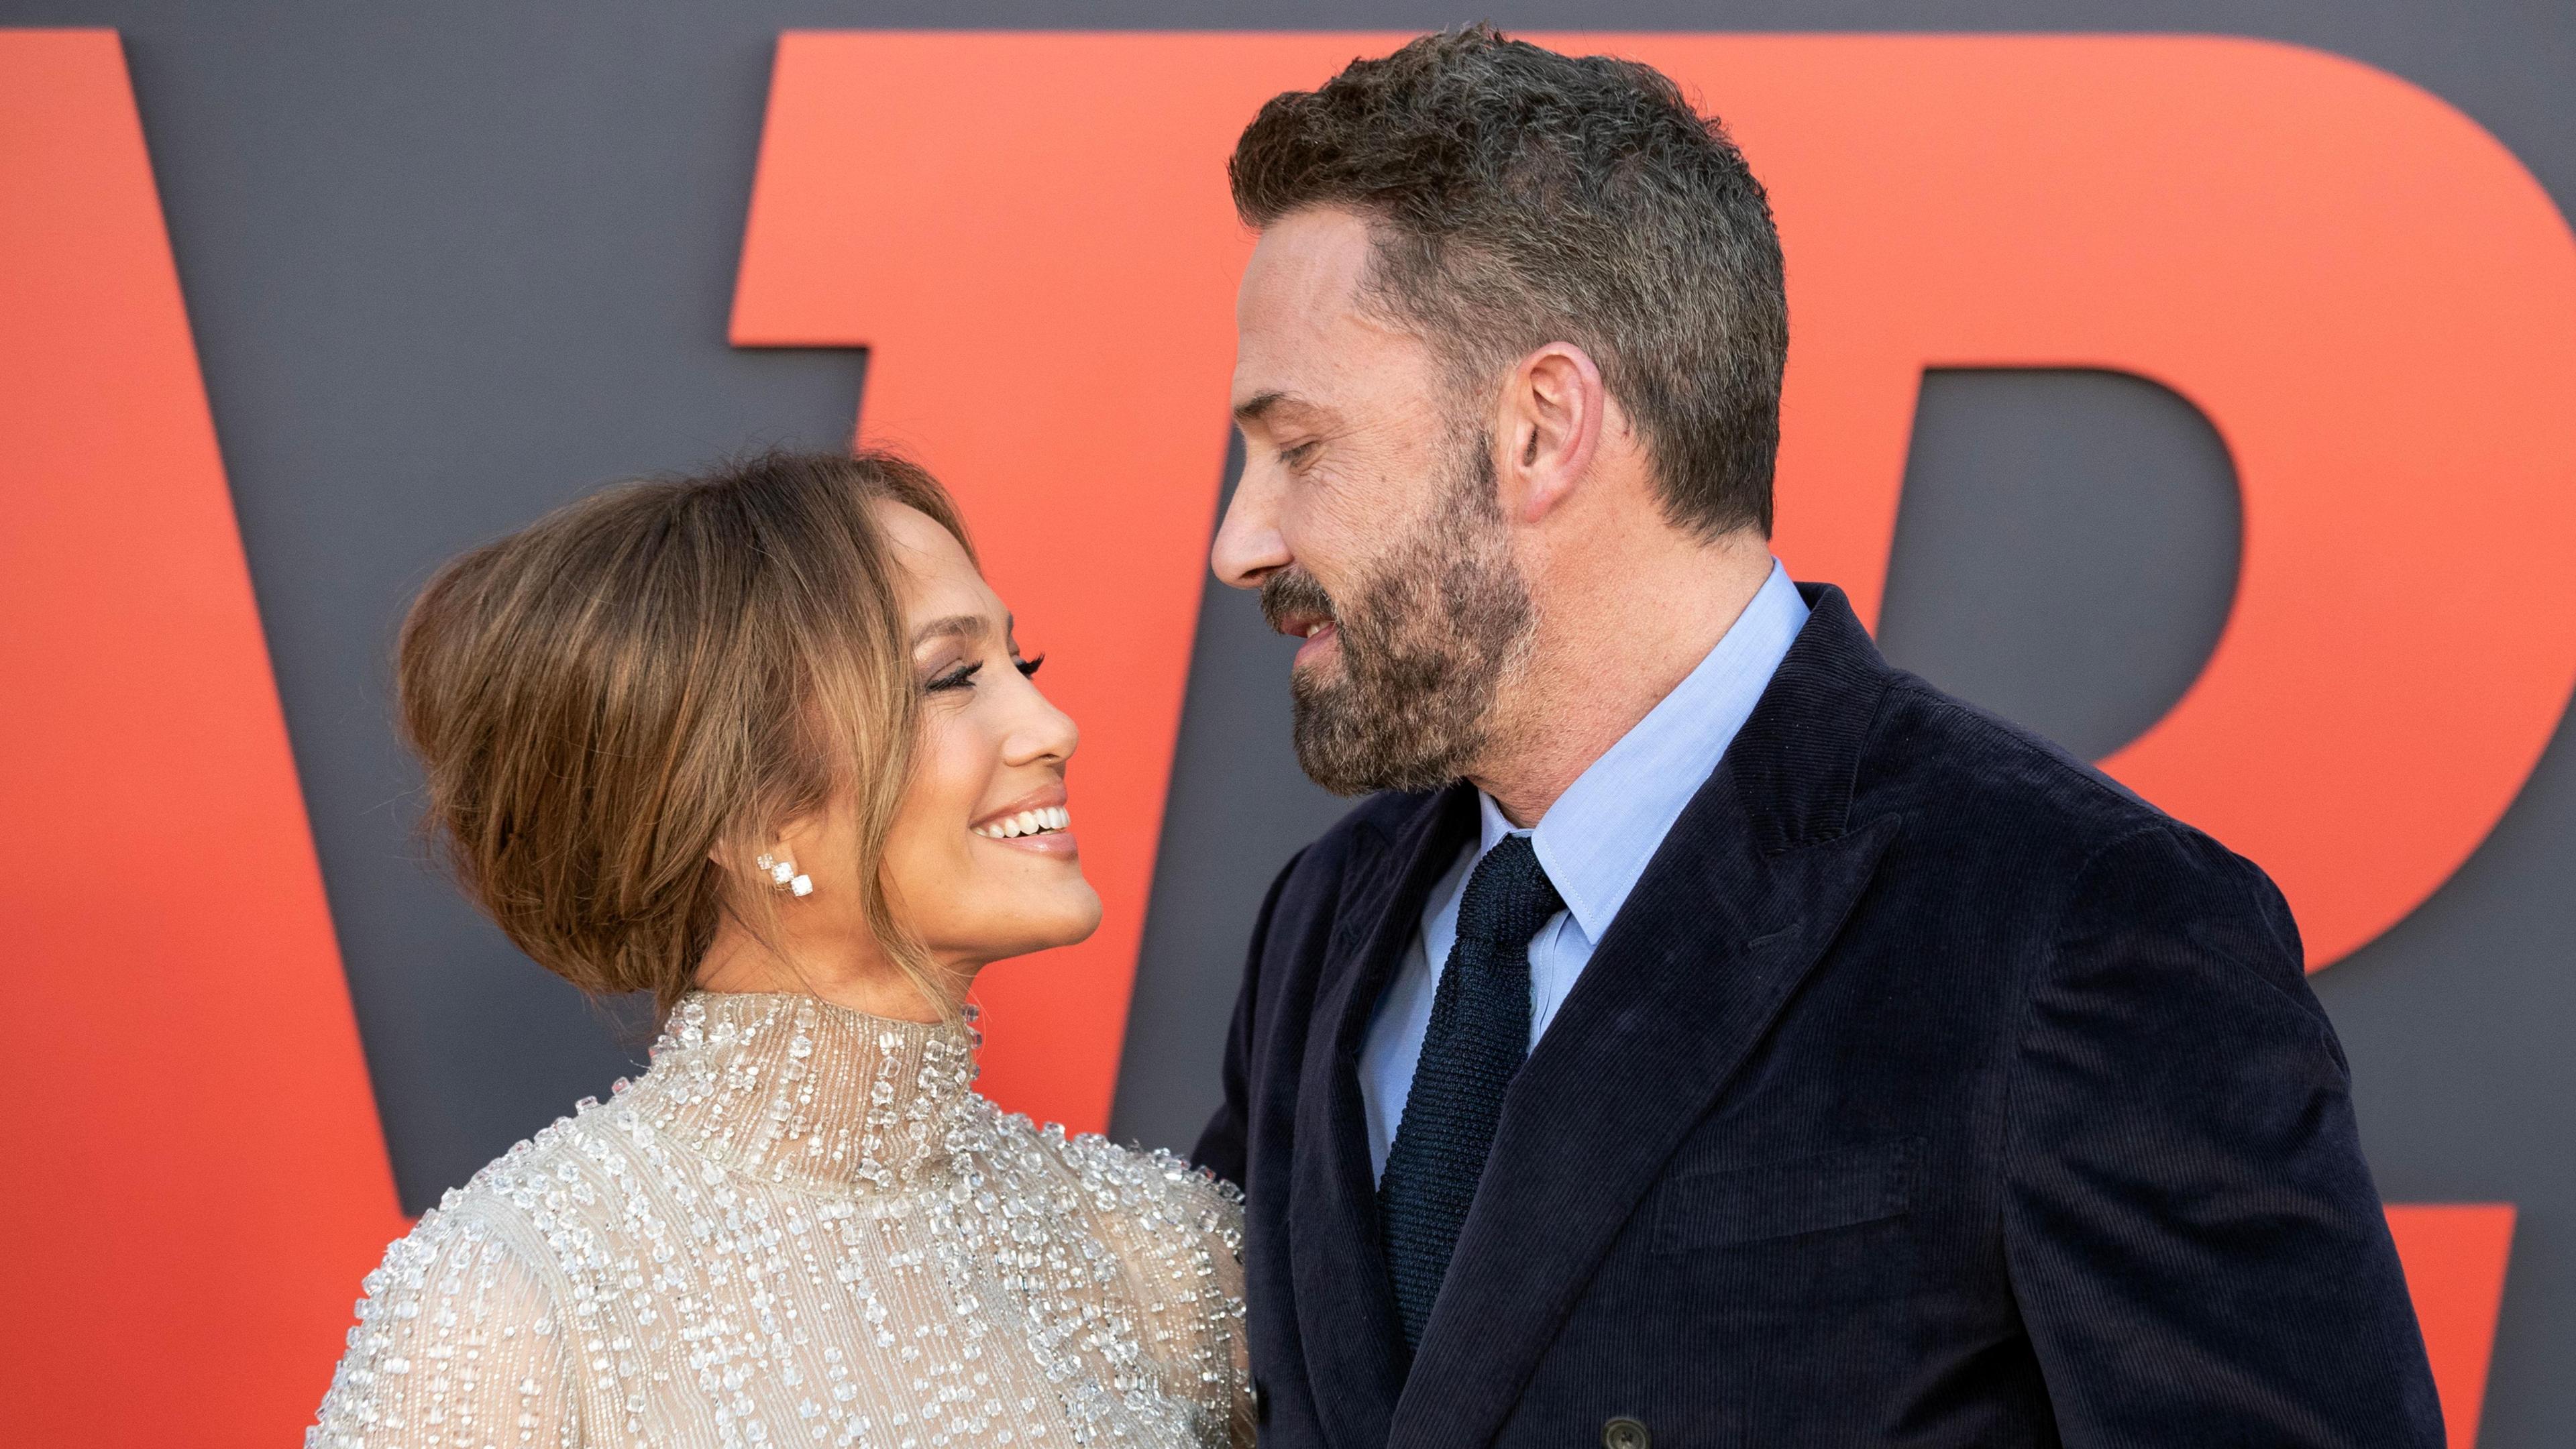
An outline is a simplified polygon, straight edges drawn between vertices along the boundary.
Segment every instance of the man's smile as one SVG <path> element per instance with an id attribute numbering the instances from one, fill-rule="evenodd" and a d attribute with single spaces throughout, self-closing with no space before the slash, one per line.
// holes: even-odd
<path id="1" fill-rule="evenodd" d="M 1298 631 L 1282 631 L 1302 635 L 1304 642 L 1296 653 L 1293 666 L 1302 666 L 1323 656 L 1337 647 L 1338 627 L 1329 620 L 1314 620 L 1305 625 Z"/>

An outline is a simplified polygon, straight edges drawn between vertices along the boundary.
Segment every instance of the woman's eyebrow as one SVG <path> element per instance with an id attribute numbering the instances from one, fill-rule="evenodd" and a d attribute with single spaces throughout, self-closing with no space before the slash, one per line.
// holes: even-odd
<path id="1" fill-rule="evenodd" d="M 951 636 L 971 641 L 982 638 L 988 627 L 985 617 L 978 615 L 954 615 L 926 622 L 914 631 L 912 641 L 915 647 L 933 638 Z"/>

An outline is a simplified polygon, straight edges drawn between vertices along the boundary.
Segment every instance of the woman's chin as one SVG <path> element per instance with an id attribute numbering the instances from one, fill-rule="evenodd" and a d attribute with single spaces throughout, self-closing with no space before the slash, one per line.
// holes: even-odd
<path id="1" fill-rule="evenodd" d="M 1097 929 L 1104 914 L 1098 897 L 1088 884 L 1078 878 L 1067 888 L 1052 889 L 1043 893 L 1048 899 L 1028 902 L 1026 910 L 1015 910 L 1007 923 L 997 922 L 987 959 L 998 961 L 1073 945 L 1088 939 Z"/>
<path id="2" fill-rule="evenodd" d="M 1068 892 L 1068 910 L 1063 920 L 1059 938 L 1052 941 L 1049 948 L 1077 944 L 1089 938 L 1100 926 L 1104 913 L 1101 901 L 1087 880 L 1078 881 L 1079 893 Z"/>

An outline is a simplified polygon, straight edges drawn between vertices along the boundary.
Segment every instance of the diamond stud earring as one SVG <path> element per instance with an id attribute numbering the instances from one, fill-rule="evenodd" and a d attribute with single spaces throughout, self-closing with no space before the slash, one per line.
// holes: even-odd
<path id="1" fill-rule="evenodd" d="M 768 873 L 775 889 L 784 890 L 799 898 L 812 894 L 814 887 L 810 875 L 798 873 L 792 860 L 781 860 L 766 853 L 756 857 L 756 867 Z"/>

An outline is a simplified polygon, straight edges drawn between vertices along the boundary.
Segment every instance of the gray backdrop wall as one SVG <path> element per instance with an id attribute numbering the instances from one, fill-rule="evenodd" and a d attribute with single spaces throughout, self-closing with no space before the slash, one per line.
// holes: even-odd
<path id="1" fill-rule="evenodd" d="M 128 0 L 0 0 L 0 24 L 113 25 L 124 37 L 404 1201 L 415 1211 L 504 1147 L 634 1066 L 635 1022 L 585 1004 L 516 954 L 426 869 L 411 835 L 410 775 L 387 726 L 385 660 L 398 610 L 437 561 L 609 478 L 691 465 L 756 442 L 843 443 L 866 382 L 862 354 L 729 349 L 724 333 L 774 36 L 782 27 L 1427 28 L 1474 16 L 1420 5 L 1119 3 L 1081 14 L 1029 4 L 382 4 Z M 1952 372 L 1926 376 L 1881 631 L 1894 658 L 2095 758 L 2142 732 L 2186 687 L 2217 635 L 2236 569 L 2238 502 L 2224 446 L 2186 402 L 2140 380 L 2093 372 Z M 2511 1200 L 2521 1211 L 2482 1436 L 2497 1447 L 2576 1444 L 2576 1153 L 2569 1131 L 2576 1020 L 2576 754 L 2566 727 L 2488 844 L 2422 909 L 2316 981 L 2350 1052 L 2372 1165 L 2391 1201 Z M 1270 873 L 1341 808 L 1299 778 L 1286 748 L 1284 650 L 1245 599 L 1216 589 L 1205 601 L 1113 1127 L 1120 1135 L 1185 1147 L 1205 1111 L 1243 933 Z M 2254 9 L 2199 0 L 1712 3 L 1594 2 L 1495 6 L 1506 27 L 1716 30 L 2139 30 L 2253 33 L 2340 52 L 2425 86 L 2476 118 L 2576 212 L 2576 10 L 2563 1 L 2435 7 L 2392 0 L 2304 0 Z"/>

